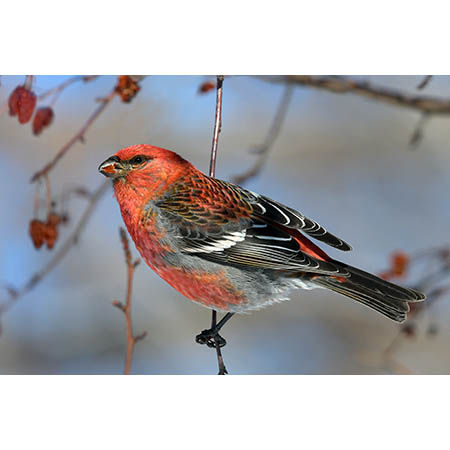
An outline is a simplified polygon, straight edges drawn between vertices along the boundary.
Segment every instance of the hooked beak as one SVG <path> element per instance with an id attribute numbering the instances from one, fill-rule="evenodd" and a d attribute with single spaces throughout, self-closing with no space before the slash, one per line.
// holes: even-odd
<path id="1" fill-rule="evenodd" d="M 125 169 L 120 160 L 117 156 L 112 156 L 104 161 L 98 168 L 98 171 L 107 177 L 114 179 L 124 175 L 126 173 Z"/>

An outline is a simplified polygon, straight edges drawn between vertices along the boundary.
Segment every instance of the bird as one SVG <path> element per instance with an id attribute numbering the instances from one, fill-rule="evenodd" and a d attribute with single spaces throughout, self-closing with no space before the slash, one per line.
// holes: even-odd
<path id="1" fill-rule="evenodd" d="M 235 184 L 208 176 L 176 153 L 166 149 L 144 144 L 123 148 L 100 164 L 98 171 L 113 181 L 114 192 L 124 223 L 140 254 L 150 268 L 185 297 L 208 308 L 226 313 L 222 320 L 196 337 L 197 343 L 224 346 L 227 342 L 218 332 L 235 313 L 247 313 L 289 299 L 289 293 L 296 289 L 327 289 L 351 298 L 392 320 L 401 324 L 407 317 L 409 303 L 422 301 L 427 297 L 419 291 L 397 285 L 332 258 L 309 238 L 345 252 L 351 250 L 351 246 L 299 211 L 263 195 L 243 188 Z"/>

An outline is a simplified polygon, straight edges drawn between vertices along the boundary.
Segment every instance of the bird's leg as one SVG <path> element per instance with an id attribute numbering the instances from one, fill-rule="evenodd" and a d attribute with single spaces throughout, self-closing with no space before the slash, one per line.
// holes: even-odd
<path id="1" fill-rule="evenodd" d="M 204 344 L 211 348 L 216 348 L 216 344 L 220 348 L 226 345 L 226 340 L 221 336 L 220 336 L 219 332 L 226 322 L 228 322 L 235 313 L 227 313 L 217 324 L 209 329 L 204 330 L 195 338 L 196 342 L 203 345 Z"/>

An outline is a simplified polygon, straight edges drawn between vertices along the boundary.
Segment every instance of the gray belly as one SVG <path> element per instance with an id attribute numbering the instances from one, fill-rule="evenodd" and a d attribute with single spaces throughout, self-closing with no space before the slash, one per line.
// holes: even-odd
<path id="1" fill-rule="evenodd" d="M 228 279 L 236 289 L 243 292 L 247 302 L 239 305 L 229 304 L 229 311 L 237 313 L 243 313 L 263 308 L 275 303 L 288 300 L 290 291 L 297 289 L 305 289 L 309 290 L 321 287 L 307 280 L 286 275 L 284 272 L 273 270 L 247 268 L 244 266 L 237 268 L 233 266 L 224 265 L 202 259 L 192 255 L 188 255 L 180 253 L 172 253 L 163 256 L 167 263 L 183 267 L 187 270 L 199 270 L 214 273 L 225 270 Z"/>

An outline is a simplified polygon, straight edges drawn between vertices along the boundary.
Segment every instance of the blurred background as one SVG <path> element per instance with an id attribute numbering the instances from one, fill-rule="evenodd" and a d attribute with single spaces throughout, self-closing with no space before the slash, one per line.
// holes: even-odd
<path id="1" fill-rule="evenodd" d="M 300 85 L 294 89 L 284 122 L 260 174 L 244 186 L 296 208 L 351 244 L 355 250 L 347 254 L 328 248 L 329 255 L 376 274 L 388 270 L 392 253 L 398 250 L 410 255 L 449 244 L 450 212 L 447 193 L 450 188 L 450 115 L 432 116 L 424 126 L 422 140 L 412 147 L 409 143 L 421 116 L 418 111 L 347 93 L 340 95 Z M 33 135 L 30 124 L 22 125 L 6 111 L 0 117 L 0 154 L 2 233 L 0 244 L 0 302 L 8 300 L 7 286 L 19 288 L 38 270 L 49 261 L 73 229 L 89 200 L 73 195 L 62 206 L 60 194 L 82 186 L 93 192 L 104 180 L 97 170 L 98 164 L 124 146 L 145 143 L 175 150 L 203 171 L 207 171 L 214 123 L 215 90 L 199 95 L 199 86 L 215 77 L 191 76 L 152 76 L 141 80 L 139 94 L 128 104 L 116 97 L 85 134 L 85 143 L 78 142 L 48 175 L 57 211 L 64 207 L 70 221 L 60 227 L 60 235 L 54 249 L 35 249 L 29 235 L 29 223 L 33 216 L 36 185 L 30 183 L 30 176 L 48 162 L 79 129 L 98 105 L 96 99 L 106 96 L 116 84 L 117 76 L 102 76 L 88 83 L 78 82 L 66 88 L 55 103 L 53 123 L 38 136 Z M 229 343 L 222 351 L 230 374 L 311 374 L 450 373 L 450 294 L 414 318 L 414 335 L 402 332 L 401 326 L 345 297 L 319 290 L 294 292 L 288 301 L 254 313 L 233 318 L 222 333 Z M 118 230 L 123 223 L 111 187 L 98 204 L 77 243 L 39 285 L 22 297 L 1 317 L 0 366 L 1 374 L 122 374 L 126 343 L 124 315 L 111 305 L 113 300 L 125 301 L 126 268 Z M 213 374 L 217 372 L 216 352 L 196 344 L 193 337 L 210 324 L 210 311 L 185 299 L 142 263 L 135 272 L 132 310 L 135 334 L 147 331 L 147 338 L 136 345 L 131 372 L 138 374 Z M 258 157 L 250 151 L 264 141 L 286 89 L 283 84 L 251 77 L 226 77 L 224 82 L 222 131 L 220 135 L 216 177 L 227 180 L 251 167 Z M 450 98 L 450 77 L 434 77 L 423 91 L 416 90 L 423 76 L 367 77 L 354 78 L 406 94 Z M 38 96 L 70 77 L 36 76 L 32 89 Z M 25 77 L 1 76 L 0 109 L 16 86 L 24 83 Z M 412 285 L 435 263 L 424 259 L 401 283 Z M 44 183 L 40 191 L 42 199 L 37 219 L 46 219 Z M 47 106 L 51 96 L 37 105 Z"/>

